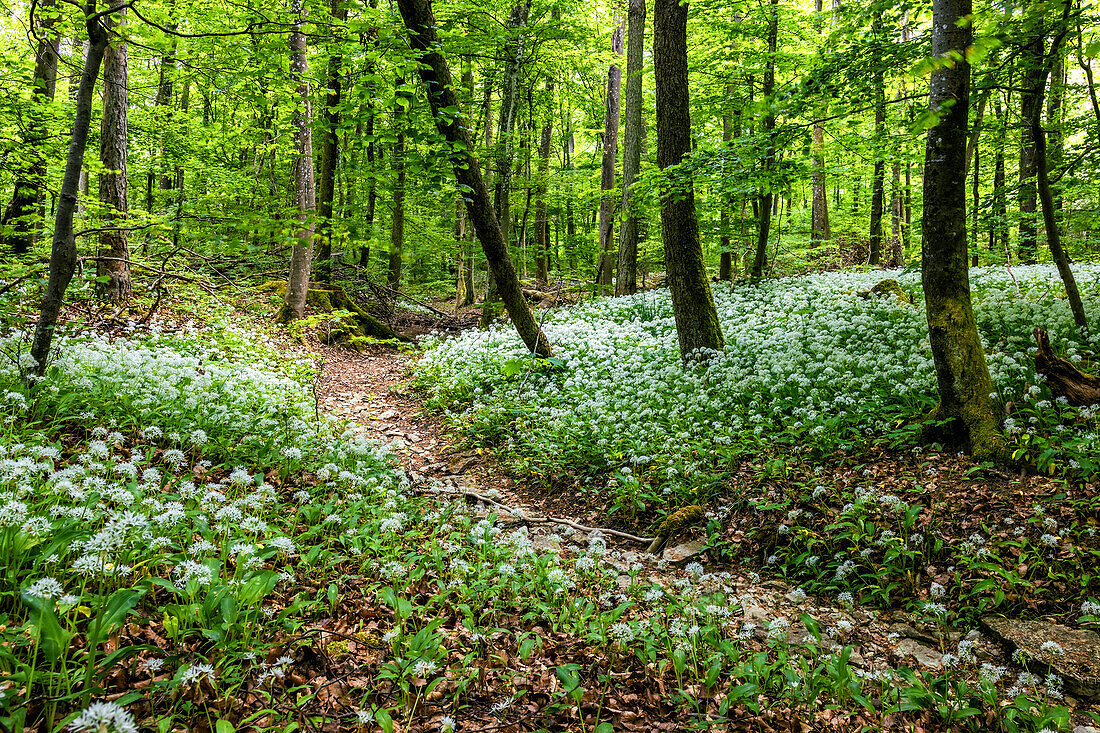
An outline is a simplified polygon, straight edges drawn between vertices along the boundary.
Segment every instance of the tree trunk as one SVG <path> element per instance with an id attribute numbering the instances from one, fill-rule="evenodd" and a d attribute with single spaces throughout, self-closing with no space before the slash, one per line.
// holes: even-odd
<path id="1" fill-rule="evenodd" d="M 438 131 L 453 147 L 452 159 L 456 177 L 460 185 L 468 188 L 467 211 L 480 239 L 491 273 L 497 284 L 501 298 L 514 325 L 523 342 L 532 353 L 547 357 L 551 355 L 551 347 L 522 294 L 514 266 L 473 151 L 473 145 L 460 112 L 451 112 L 458 109 L 450 72 L 445 60 L 439 51 L 441 44 L 436 31 L 437 23 L 432 12 L 429 0 L 398 0 L 399 11 L 409 32 L 411 47 L 422 54 L 419 73 L 424 83 Z"/>
<path id="2" fill-rule="evenodd" d="M 624 50 L 625 18 L 615 17 L 612 35 L 612 47 L 613 61 L 609 66 L 603 137 L 601 175 L 601 197 L 599 211 L 599 245 L 601 256 L 597 280 L 600 291 L 606 294 L 610 291 L 613 278 L 616 257 L 613 247 L 615 224 L 615 201 L 611 194 L 615 187 L 615 171 L 618 154 L 618 133 L 620 122 L 621 68 L 618 61 Z"/>
<path id="3" fill-rule="evenodd" d="M 74 274 L 77 260 L 77 252 L 73 228 L 73 216 L 76 210 L 81 168 L 89 130 L 95 84 L 108 40 L 108 35 L 96 13 L 95 2 L 88 2 L 82 7 L 89 37 L 88 51 L 78 89 L 76 109 L 65 166 L 65 170 L 56 208 L 48 281 L 43 297 L 31 347 L 32 372 L 39 375 L 45 371 L 55 330 L 66 290 Z"/>
<path id="4" fill-rule="evenodd" d="M 720 227 L 721 232 L 720 245 L 719 280 L 728 282 L 732 281 L 733 269 L 733 261 L 732 242 L 730 234 L 730 210 L 731 202 L 728 196 L 721 196 Z M 722 122 L 723 128 L 723 145 L 727 152 L 730 150 L 730 144 L 733 138 L 733 116 L 728 109 L 723 112 Z M 734 89 L 733 84 L 727 84 L 727 103 L 731 103 Z"/>
<path id="5" fill-rule="evenodd" d="M 874 83 L 876 99 L 874 137 L 874 161 L 872 181 L 872 194 L 871 201 L 868 264 L 872 266 L 879 266 L 882 260 L 883 248 L 884 179 L 885 175 L 884 146 L 885 124 L 885 89 L 884 72 L 881 66 L 877 66 L 874 75 Z M 874 25 L 876 35 L 881 33 L 881 13 L 877 13 Z"/>
<path id="6" fill-rule="evenodd" d="M 1034 36 L 1021 48 L 1020 59 L 1022 69 L 1021 88 L 1021 116 L 1024 123 L 1020 136 L 1019 181 L 1018 199 L 1021 216 L 1019 226 L 1018 251 L 1020 260 L 1026 264 L 1037 262 L 1038 250 L 1037 230 L 1035 217 L 1037 206 L 1036 174 L 1037 170 L 1035 144 L 1027 121 L 1039 114 L 1042 108 L 1042 84 L 1039 80 L 1040 74 L 1045 75 L 1043 68 L 1043 50 L 1046 44 L 1043 31 L 1034 31 Z"/>
<path id="7" fill-rule="evenodd" d="M 1003 450 L 1003 438 L 999 435 L 990 394 L 993 388 L 972 308 L 968 274 L 965 197 L 966 173 L 966 135 L 968 121 L 970 66 L 964 55 L 971 42 L 971 0 L 933 0 L 933 55 L 938 58 L 954 56 L 956 61 L 933 70 L 930 85 L 930 108 L 942 114 L 941 122 L 929 131 L 926 148 L 924 190 L 922 276 L 932 351 L 941 401 L 929 417 L 929 435 L 944 442 L 967 447 L 976 461 L 998 456 Z"/>
<path id="8" fill-rule="evenodd" d="M 1046 135 L 1042 125 L 1041 115 L 1043 104 L 1043 92 L 1048 72 L 1061 52 L 1060 45 L 1068 29 L 1068 19 L 1071 9 L 1071 0 L 1063 0 L 1062 30 L 1055 36 L 1049 53 L 1043 59 L 1039 73 L 1035 76 L 1036 88 L 1027 91 L 1035 97 L 1031 112 L 1032 116 L 1024 121 L 1028 124 L 1029 136 L 1033 147 L 1037 181 L 1037 190 L 1042 206 L 1042 214 L 1049 248 L 1067 292 L 1067 297 L 1076 325 L 1083 335 L 1088 336 L 1088 321 L 1068 256 L 1062 247 L 1055 206 L 1049 178 Z"/>
<path id="9" fill-rule="evenodd" d="M 628 0 L 628 37 L 624 116 L 622 221 L 619 238 L 617 264 L 616 295 L 634 294 L 637 290 L 637 270 L 639 227 L 639 216 L 632 209 L 632 187 L 640 170 L 642 131 L 643 82 L 642 75 L 646 9 L 645 0 Z"/>
<path id="10" fill-rule="evenodd" d="M 406 167 L 405 162 L 405 130 L 408 108 L 405 104 L 411 104 L 411 100 L 403 90 L 404 80 L 398 77 L 395 82 L 396 92 L 396 103 L 394 107 L 394 125 L 396 129 L 396 140 L 390 154 L 394 175 L 394 183 L 392 192 L 391 219 L 391 230 L 387 277 L 387 284 L 391 289 L 399 290 L 402 272 L 405 210 Z"/>
<path id="11" fill-rule="evenodd" d="M 1034 333 L 1038 348 L 1034 358 L 1037 373 L 1043 375 L 1052 393 L 1057 396 L 1063 396 L 1072 404 L 1080 406 L 1088 406 L 1100 403 L 1100 377 L 1082 372 L 1070 362 L 1055 355 L 1052 350 L 1046 330 L 1036 326 Z"/>
<path id="12" fill-rule="evenodd" d="M 667 279 L 671 293 L 681 357 L 685 361 L 706 356 L 698 351 L 723 349 L 724 342 L 705 268 L 697 223 L 692 183 L 688 180 L 672 186 L 668 181 L 663 183 L 661 212 Z M 658 140 L 657 163 L 662 170 L 681 164 L 690 153 L 691 132 L 689 110 L 686 37 L 687 5 L 675 0 L 655 0 L 654 17 L 654 59 L 656 90 L 656 115 Z"/>
<path id="13" fill-rule="evenodd" d="M 38 20 L 31 19 L 32 27 L 39 40 L 36 51 L 33 80 L 32 109 L 28 115 L 29 120 L 19 152 L 12 160 L 15 175 L 13 195 L 0 220 L 0 234 L 16 255 L 27 253 L 38 237 L 41 227 L 40 220 L 46 173 L 46 161 L 41 149 L 49 133 L 47 127 L 48 111 L 44 108 L 54 99 L 58 66 L 58 38 L 54 28 L 59 18 L 56 0 L 40 0 Z"/>
<path id="14" fill-rule="evenodd" d="M 554 110 L 554 81 L 548 78 L 546 85 L 547 103 L 547 115 L 546 122 L 541 131 L 539 150 L 538 179 L 538 186 L 535 223 L 536 233 L 536 280 L 540 286 L 544 287 L 548 284 L 549 236 L 549 224 L 547 199 L 548 189 L 549 160 L 551 148 Z"/>
<path id="15" fill-rule="evenodd" d="M 324 283 L 331 282 L 332 261 L 332 245 L 335 232 L 333 217 L 337 170 L 340 162 L 340 153 L 338 143 L 338 131 L 341 123 L 342 79 L 341 73 L 342 57 L 338 50 L 329 56 L 327 72 L 327 88 L 324 117 L 320 177 L 318 183 L 317 220 L 319 250 L 315 262 L 315 280 Z M 333 19 L 340 24 L 347 20 L 347 7 L 341 0 L 331 0 L 330 9 Z M 330 45 L 337 49 L 339 41 L 334 32 Z"/>
<path id="16" fill-rule="evenodd" d="M 775 88 L 775 59 L 777 46 L 779 11 L 778 0 L 771 0 L 769 13 L 768 44 L 769 53 L 765 70 L 763 92 L 769 111 L 764 115 L 763 126 L 767 142 L 764 159 L 762 163 L 766 188 L 760 194 L 757 207 L 758 226 L 755 256 L 750 276 L 754 282 L 759 281 L 763 276 L 767 261 L 767 249 L 773 212 L 774 194 L 771 190 L 772 183 L 771 176 L 776 164 L 775 118 L 771 101 Z"/>
<path id="17" fill-rule="evenodd" d="M 107 16 L 104 26 L 111 39 L 104 53 L 103 62 L 102 112 L 100 136 L 100 160 L 104 170 L 99 175 L 99 198 L 105 211 L 104 226 L 120 228 L 125 226 L 128 211 L 127 196 L 127 147 L 128 139 L 127 116 L 128 101 L 127 58 L 127 42 L 118 32 L 125 19 L 125 9 L 112 16 Z M 97 260 L 97 276 L 107 278 L 106 282 L 98 282 L 97 289 L 100 297 L 113 302 L 129 302 L 131 292 L 128 239 L 126 230 L 102 231 L 99 236 L 99 255 L 108 259 Z"/>
<path id="18" fill-rule="evenodd" d="M 299 226 L 292 249 L 287 291 L 283 306 L 278 316 L 279 322 L 287 323 L 303 317 L 310 280 L 313 221 L 316 205 L 311 128 L 312 116 L 310 98 L 309 78 L 307 74 L 307 38 L 300 28 L 304 13 L 301 0 L 291 0 L 293 21 L 290 27 L 289 45 L 290 51 L 290 75 L 296 86 L 297 102 L 294 108 L 292 124 L 295 141 L 295 156 L 292 163 L 291 178 L 294 186 L 295 204 Z"/>
<path id="19" fill-rule="evenodd" d="M 812 187 L 811 218 L 811 241 L 819 245 L 830 240 L 831 234 L 828 212 L 827 190 L 825 178 L 825 160 L 824 123 L 819 119 L 815 119 L 812 130 L 813 165 L 811 177 Z M 823 11 L 823 0 L 815 0 L 815 23 L 820 33 L 820 18 Z"/>
<path id="20" fill-rule="evenodd" d="M 513 6 L 508 23 L 509 32 L 516 35 L 510 38 L 504 49 L 505 66 L 501 106 L 497 128 L 496 164 L 493 208 L 497 215 L 505 246 L 510 246 L 511 220 L 510 192 L 514 157 L 514 128 L 520 100 L 520 84 L 525 53 L 526 29 L 532 0 L 524 0 Z M 490 269 L 480 322 L 481 328 L 487 328 L 493 319 L 493 304 L 500 294 Z"/>

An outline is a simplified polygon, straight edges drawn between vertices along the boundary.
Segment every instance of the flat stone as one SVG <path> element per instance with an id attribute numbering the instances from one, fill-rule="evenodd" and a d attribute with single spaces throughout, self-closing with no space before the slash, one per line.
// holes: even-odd
<path id="1" fill-rule="evenodd" d="M 460 458 L 456 460 L 452 460 L 448 465 L 448 469 L 451 474 L 462 474 L 469 466 L 477 461 L 477 456 L 471 457 Z"/>
<path id="2" fill-rule="evenodd" d="M 606 563 L 622 573 L 628 573 L 633 565 L 638 564 L 644 564 L 646 559 L 642 554 L 635 551 L 626 551 L 616 556 L 612 555 L 608 555 L 603 558 Z"/>
<path id="3" fill-rule="evenodd" d="M 896 653 L 902 657 L 910 657 L 923 667 L 936 671 L 942 670 L 943 666 L 941 652 L 911 639 L 902 639 L 896 646 Z"/>
<path id="4" fill-rule="evenodd" d="M 562 547 L 560 537 L 553 535 L 538 535 L 531 538 L 531 544 L 534 549 L 544 552 L 548 551 L 553 552 L 560 552 Z"/>
<path id="5" fill-rule="evenodd" d="M 766 625 L 774 615 L 760 606 L 745 606 L 742 610 L 744 620 L 759 625 Z"/>
<path id="6" fill-rule="evenodd" d="M 675 546 L 666 548 L 662 555 L 662 559 L 674 564 L 680 564 L 685 563 L 704 552 L 707 546 L 704 542 L 698 541 L 689 541 Z"/>
<path id="7" fill-rule="evenodd" d="M 1100 730 L 1092 726 L 1078 726 L 1073 729 L 1073 733 L 1100 733 Z"/>
<path id="8" fill-rule="evenodd" d="M 981 619 L 981 624 L 994 638 L 1013 649 L 1020 649 L 1041 665 L 1048 666 L 1064 680 L 1065 691 L 1077 697 L 1093 700 L 1100 699 L 1100 634 L 1090 630 L 1073 628 L 1058 624 L 1042 621 L 1025 621 L 988 616 Z M 1053 642 L 1061 647 L 1062 654 L 1041 648 L 1045 642 Z"/>

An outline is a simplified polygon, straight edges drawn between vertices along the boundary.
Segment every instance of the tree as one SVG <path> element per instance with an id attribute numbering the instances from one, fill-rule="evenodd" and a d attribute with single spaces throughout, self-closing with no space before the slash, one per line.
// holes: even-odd
<path id="1" fill-rule="evenodd" d="M 410 103 L 403 91 L 404 80 L 399 77 L 395 83 L 396 92 L 394 110 L 395 141 L 391 151 L 391 163 L 393 167 L 394 179 L 392 195 L 390 243 L 387 276 L 387 284 L 390 288 L 397 289 L 401 282 L 404 238 L 406 173 L 405 130 L 406 109 Z"/>
<path id="2" fill-rule="evenodd" d="M 633 186 L 640 169 L 642 137 L 643 132 L 642 121 L 643 84 L 642 72 L 646 7 L 645 0 L 629 0 L 628 13 L 627 74 L 625 96 L 622 196 L 622 221 L 619 240 L 617 264 L 616 295 L 634 294 L 637 289 L 637 256 L 639 233 L 639 216 L 633 205 Z"/>
<path id="3" fill-rule="evenodd" d="M 764 182 L 756 206 L 758 217 L 757 239 L 755 255 L 751 273 L 752 281 L 759 281 L 763 276 L 767 260 L 767 246 L 769 241 L 774 199 L 772 176 L 776 165 L 776 141 L 775 136 L 776 120 L 772 97 L 775 91 L 775 72 L 779 17 L 778 0 L 771 0 L 769 4 L 768 33 L 768 53 L 764 77 L 763 92 L 768 110 L 765 114 L 763 122 L 765 141 L 765 151 L 762 165 Z"/>
<path id="4" fill-rule="evenodd" d="M 451 147 L 452 165 L 460 187 L 467 192 L 467 211 L 477 233 L 501 298 L 517 332 L 532 354 L 547 357 L 551 355 L 551 347 L 523 297 L 518 278 L 477 161 L 473 154 L 473 143 L 458 106 L 448 65 L 440 50 L 440 41 L 436 32 L 437 24 L 429 0 L 398 0 L 399 11 L 410 34 L 411 47 L 422 54 L 419 74 L 425 86 L 437 129 Z"/>
<path id="5" fill-rule="evenodd" d="M 109 14 L 116 11 L 121 3 L 116 0 L 106 15 L 98 15 L 93 0 L 81 6 L 89 39 L 88 50 L 77 93 L 77 102 L 63 178 L 56 210 L 47 285 L 41 302 L 39 319 L 36 325 L 31 350 L 35 373 L 40 374 L 45 370 L 65 293 L 75 271 L 77 254 L 73 225 L 73 216 L 76 210 L 83 157 L 86 147 L 91 117 L 94 89 L 108 41 L 104 20 Z"/>
<path id="6" fill-rule="evenodd" d="M 280 322 L 288 322 L 302 318 L 304 314 L 310 279 L 313 230 L 313 216 L 316 207 L 311 128 L 312 119 L 307 61 L 307 43 L 301 25 L 304 14 L 301 0 L 291 0 L 291 11 L 294 18 L 290 28 L 289 42 L 290 54 L 290 76 L 295 83 L 297 96 L 292 125 L 294 133 L 296 155 L 293 160 L 291 173 L 298 223 L 298 228 L 292 249 L 287 288 L 283 306 L 276 319 Z"/>
<path id="7" fill-rule="evenodd" d="M 54 99 L 58 67 L 58 37 L 54 29 L 58 19 L 57 0 L 41 0 L 38 5 L 38 14 L 32 20 L 32 27 L 38 38 L 33 79 L 31 119 L 24 136 L 20 155 L 16 159 L 16 173 L 12 198 L 0 217 L 0 233 L 16 255 L 28 252 L 40 228 L 35 220 L 42 203 L 46 171 L 46 160 L 41 148 L 48 136 L 45 106 Z"/>
<path id="8" fill-rule="evenodd" d="M 615 17 L 612 35 L 612 53 L 615 60 L 609 65 L 602 146 L 601 179 L 601 195 L 599 211 L 599 243 L 600 259 L 597 283 L 602 291 L 607 291 L 612 284 L 615 257 L 612 247 L 614 228 L 615 202 L 611 195 L 615 187 L 615 171 L 618 154 L 618 133 L 620 122 L 621 69 L 616 60 L 623 54 L 624 38 L 624 19 Z"/>
<path id="9" fill-rule="evenodd" d="M 991 379 L 974 317 L 969 288 L 966 223 L 966 139 L 969 105 L 970 65 L 965 54 L 971 43 L 971 0 L 933 0 L 932 51 L 938 62 L 931 76 L 929 105 L 940 117 L 939 123 L 930 129 L 926 143 L 923 220 L 922 276 L 931 346 L 941 401 L 929 416 L 929 434 L 945 442 L 966 447 L 977 461 L 998 456 L 1005 446 L 993 411 Z"/>
<path id="10" fill-rule="evenodd" d="M 331 261 L 333 240 L 335 229 L 333 221 L 337 171 L 340 161 L 338 135 L 341 122 L 341 106 L 343 95 L 342 68 L 342 54 L 337 50 L 330 54 L 328 61 L 326 94 L 321 159 L 321 172 L 319 181 L 317 202 L 319 251 L 317 257 L 316 278 L 324 283 L 331 280 Z M 334 21 L 342 23 L 347 21 L 347 7 L 341 0 L 331 0 L 330 11 Z M 339 42 L 335 35 L 330 42 L 334 47 Z"/>
<path id="11" fill-rule="evenodd" d="M 128 208 L 127 195 L 128 139 L 127 113 L 128 109 L 128 52 L 126 40 L 116 33 L 125 19 L 125 8 L 105 19 L 105 30 L 112 35 L 103 56 L 103 111 L 101 120 L 99 157 L 104 169 L 99 176 L 99 198 L 106 212 L 105 226 L 99 237 L 99 259 L 97 263 L 97 275 L 106 280 L 100 282 L 98 289 L 101 296 L 113 302 L 128 302 L 131 294 L 128 236 L 124 228 Z"/>
<path id="12" fill-rule="evenodd" d="M 682 360 L 697 358 L 700 350 L 717 350 L 723 348 L 724 342 L 705 268 L 696 216 L 693 186 L 690 179 L 682 180 L 683 172 L 679 167 L 690 153 L 690 126 L 687 63 L 687 5 L 675 0 L 656 0 L 654 8 L 654 60 L 656 89 L 657 163 L 671 180 L 666 179 L 661 194 L 662 205 L 661 214 L 667 278 L 672 298 L 673 309 Z"/>
<path id="13" fill-rule="evenodd" d="M 831 237 L 825 176 L 825 157 L 824 124 L 821 119 L 815 119 L 812 128 L 812 162 L 811 187 L 812 191 L 811 232 L 811 240 L 817 243 L 827 242 Z M 815 0 L 815 25 L 820 33 L 823 10 L 823 0 Z"/>

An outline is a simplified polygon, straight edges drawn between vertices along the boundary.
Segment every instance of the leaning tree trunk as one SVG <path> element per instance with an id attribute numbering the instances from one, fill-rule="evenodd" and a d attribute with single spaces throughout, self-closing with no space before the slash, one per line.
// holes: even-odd
<path id="1" fill-rule="evenodd" d="M 551 356 L 551 347 L 523 296 L 518 278 L 477 161 L 473 154 L 473 144 L 457 104 L 449 68 L 439 50 L 441 45 L 436 29 L 437 24 L 431 9 L 430 0 L 398 0 L 399 11 L 409 32 L 411 47 L 422 54 L 419 73 L 425 85 L 437 129 L 452 147 L 451 159 L 458 183 L 468 191 L 467 210 L 482 245 L 492 276 L 496 281 L 501 299 L 520 337 L 531 352 L 546 357 Z"/>
<path id="2" fill-rule="evenodd" d="M 295 196 L 295 207 L 299 224 L 292 251 L 286 296 L 277 320 L 284 323 L 303 318 L 310 279 L 313 218 L 316 206 L 312 147 L 310 91 L 307 70 L 307 39 L 301 28 L 303 13 L 302 0 L 291 0 L 293 20 L 289 39 L 290 57 L 290 74 L 297 87 L 297 103 L 294 109 L 292 125 L 294 131 L 296 155 L 293 160 L 291 175 Z"/>
<path id="3" fill-rule="evenodd" d="M 80 177 L 90 124 L 95 84 L 109 37 L 96 10 L 95 2 L 88 2 L 82 7 L 89 37 L 88 50 L 78 89 L 76 109 L 62 183 L 60 188 L 55 216 L 48 280 L 41 304 L 39 319 L 35 329 L 31 350 L 34 363 L 32 370 L 35 374 L 42 374 L 45 370 L 65 293 L 75 271 L 77 255 L 73 226 L 73 217 L 77 205 Z"/>
<path id="4" fill-rule="evenodd" d="M 1088 321 L 1068 256 L 1062 247 L 1054 200 L 1049 177 L 1046 136 L 1041 120 L 1043 93 L 1046 77 L 1054 59 L 1060 54 L 1060 44 L 1068 28 L 1068 18 L 1071 7 L 1068 0 L 1063 5 L 1063 30 L 1055 36 L 1048 54 L 1036 79 L 1038 86 L 1034 91 L 1037 100 L 1031 110 L 1032 116 L 1026 121 L 1034 151 L 1037 190 L 1042 206 L 1042 214 L 1049 248 L 1067 292 L 1067 298 L 1077 327 L 1084 336 L 1088 334 Z"/>
<path id="5" fill-rule="evenodd" d="M 680 184 L 678 176 L 676 184 L 664 181 L 661 212 L 667 279 L 671 293 L 681 357 L 685 361 L 703 356 L 699 351 L 723 349 L 724 342 L 704 263 L 695 209 L 693 187 L 690 179 Z M 687 5 L 675 0 L 656 0 L 654 11 L 654 59 L 656 90 L 657 163 L 662 170 L 681 164 L 690 153 L 691 127 L 689 112 L 686 29 Z"/>
<path id="6" fill-rule="evenodd" d="M 601 292 L 606 293 L 610 291 L 614 273 L 615 254 L 612 248 L 615 214 L 615 202 L 611 195 L 615 187 L 615 169 L 618 156 L 618 132 L 620 121 L 621 68 L 617 59 L 623 54 L 624 36 L 624 21 L 615 17 L 612 35 L 612 49 L 613 61 L 609 66 L 603 137 L 601 172 L 601 197 L 599 211 L 599 242 L 600 260 L 597 283 Z"/>
<path id="7" fill-rule="evenodd" d="M 99 174 L 99 197 L 105 211 L 105 230 L 99 234 L 99 254 L 102 259 L 97 261 L 97 276 L 106 280 L 98 283 L 99 296 L 113 302 L 128 302 L 131 295 L 128 237 L 123 229 L 127 215 L 127 149 L 128 137 L 127 114 L 128 103 L 127 62 L 127 42 L 117 31 L 125 19 L 125 10 L 120 10 L 114 18 L 108 16 L 105 23 L 106 32 L 114 35 L 105 51 L 103 61 L 103 106 L 100 135 L 100 160 L 104 170 Z"/>
<path id="8" fill-rule="evenodd" d="M 643 97 L 642 74 L 646 9 L 645 0 L 629 0 L 628 11 L 627 73 L 625 88 L 622 199 L 622 220 L 618 248 L 617 264 L 616 295 L 634 294 L 637 289 L 637 262 L 639 231 L 639 218 L 632 205 L 632 188 L 640 169 L 642 137 L 642 109 Z"/>
<path id="9" fill-rule="evenodd" d="M 969 102 L 970 66 L 964 55 L 971 42 L 971 25 L 962 21 L 971 15 L 971 0 L 933 0 L 933 55 L 938 58 L 954 57 L 954 64 L 939 66 L 932 74 L 930 86 L 930 108 L 942 116 L 940 122 L 929 131 L 926 148 L 924 183 L 922 279 L 940 402 L 929 417 L 929 435 L 941 441 L 966 447 L 977 461 L 1000 455 L 1005 444 L 999 433 L 991 398 L 992 384 L 973 312 L 969 286 L 966 226 L 966 138 Z"/>
<path id="10" fill-rule="evenodd" d="M 32 108 L 20 153 L 11 160 L 15 171 L 13 197 L 0 218 L 0 232 L 15 254 L 23 254 L 29 251 L 39 233 L 40 225 L 36 219 L 42 204 L 46 173 L 46 161 L 41 149 L 48 135 L 46 106 L 54 99 L 58 66 L 58 38 L 54 28 L 58 20 L 56 0 L 41 0 L 38 4 L 39 22 L 31 21 L 38 38 L 33 79 Z"/>
<path id="11" fill-rule="evenodd" d="M 1038 348 L 1034 358 L 1037 373 L 1044 376 L 1053 395 L 1065 397 L 1069 403 L 1080 406 L 1100 405 L 1100 377 L 1082 372 L 1070 362 L 1055 355 L 1052 350 L 1046 330 L 1036 326 L 1034 333 Z"/>

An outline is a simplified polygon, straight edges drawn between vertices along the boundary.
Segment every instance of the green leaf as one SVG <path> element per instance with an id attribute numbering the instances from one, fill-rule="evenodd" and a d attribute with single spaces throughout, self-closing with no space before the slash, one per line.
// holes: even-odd
<path id="1" fill-rule="evenodd" d="M 235 728 L 232 724 L 225 720 L 217 720 L 215 727 L 215 733 L 235 733 Z"/>

